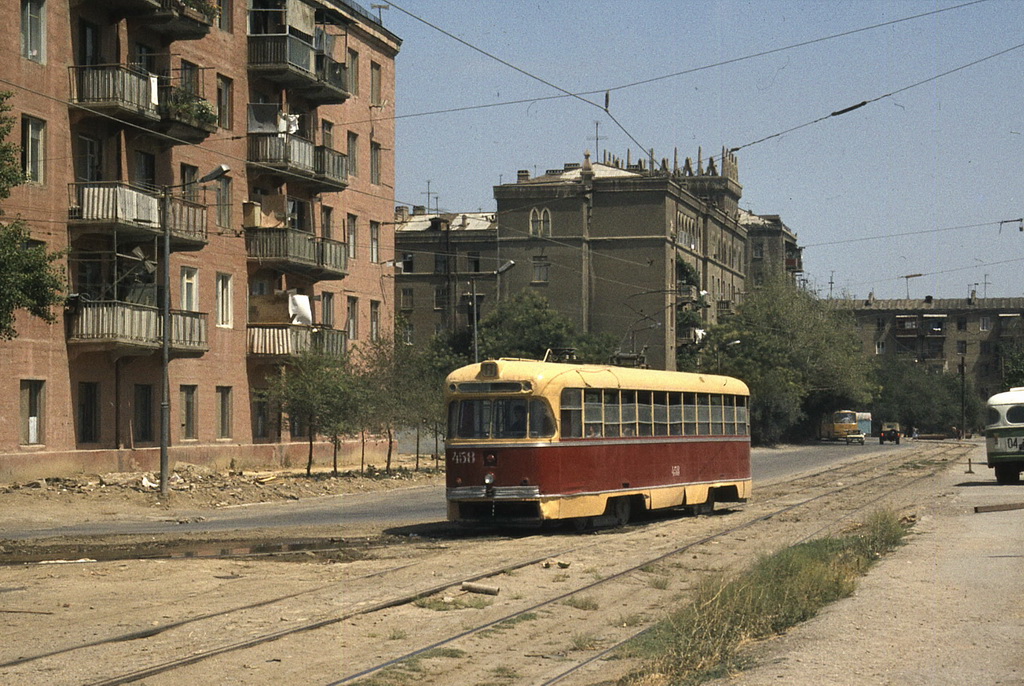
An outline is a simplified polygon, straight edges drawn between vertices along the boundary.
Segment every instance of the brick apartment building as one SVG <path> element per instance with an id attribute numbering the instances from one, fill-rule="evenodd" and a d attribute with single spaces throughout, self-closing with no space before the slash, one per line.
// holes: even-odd
<path id="1" fill-rule="evenodd" d="M 288 354 L 307 349 L 341 350 L 393 327 L 391 285 L 382 263 L 393 257 L 395 57 L 402 42 L 359 5 L 345 0 L 23 0 L 2 6 L 0 20 L 20 28 L 20 47 L 10 43 L 0 73 L 9 91 L 27 179 L 2 206 L 8 220 L 20 216 L 49 250 L 66 250 L 70 296 L 58 324 L 52 326 L 19 313 L 17 339 L 0 344 L 0 479 L 37 477 L 77 471 L 153 470 L 160 460 L 164 340 L 169 348 L 169 460 L 239 466 L 284 464 L 304 453 L 304 446 L 258 396 Z M 164 293 L 171 307 L 169 335 L 162 336 Z"/>
<path id="2" fill-rule="evenodd" d="M 1024 344 L 1024 298 L 978 298 L 973 292 L 970 298 L 939 299 L 928 296 L 922 300 L 912 299 L 877 300 L 872 295 L 863 300 L 833 300 L 837 308 L 851 311 L 856 318 L 864 352 L 869 355 L 896 356 L 919 363 L 940 372 L 959 373 L 961 362 L 967 376 L 973 380 L 978 395 L 983 399 L 1003 390 L 1003 354 L 1012 347 Z"/>
<path id="3" fill-rule="evenodd" d="M 606 157 L 603 162 L 571 163 L 531 179 L 529 171 L 519 171 L 516 182 L 495 186 L 496 213 L 428 214 L 420 208 L 397 210 L 396 250 L 405 265 L 396 277 L 399 308 L 408 325 L 406 339 L 420 344 L 442 330 L 455 330 L 472 325 L 471 302 L 475 292 L 482 317 L 498 298 L 528 288 L 544 294 L 555 310 L 568 317 L 579 331 L 609 333 L 619 341 L 622 354 L 643 355 L 651 368 L 675 369 L 677 347 L 692 341 L 693 329 L 678 325 L 680 310 L 694 307 L 699 290 L 682 286 L 683 262 L 697 272 L 708 308 L 698 308 L 706 325 L 732 310 L 745 293 L 751 253 L 748 225 L 752 224 L 761 247 L 758 260 L 795 274 L 801 267 L 794 235 L 776 218 L 763 221 L 737 207 L 742 193 L 735 156 L 723 150 L 720 163 L 686 160 L 683 167 L 663 161 L 659 167 Z M 511 261 L 516 266 L 497 275 Z M 769 268 L 759 263 L 759 273 Z"/>

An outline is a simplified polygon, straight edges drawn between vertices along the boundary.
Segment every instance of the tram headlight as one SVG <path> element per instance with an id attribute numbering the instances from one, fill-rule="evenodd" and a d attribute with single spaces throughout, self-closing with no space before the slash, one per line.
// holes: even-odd
<path id="1" fill-rule="evenodd" d="M 485 485 L 489 486 L 493 484 L 495 478 L 493 473 L 486 473 L 483 480 Z"/>

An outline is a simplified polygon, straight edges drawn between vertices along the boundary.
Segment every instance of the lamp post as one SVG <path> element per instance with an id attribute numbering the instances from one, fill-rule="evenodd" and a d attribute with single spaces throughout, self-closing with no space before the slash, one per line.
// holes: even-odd
<path id="1" fill-rule="evenodd" d="M 471 278 L 471 292 L 473 312 L 472 314 L 473 320 L 473 336 L 474 362 L 479 362 L 478 338 L 478 305 L 476 285 L 476 279 L 479 278 L 475 276 Z M 506 272 L 515 266 L 515 262 L 511 260 L 501 265 L 497 270 L 489 273 L 489 275 L 497 277 Z"/>
<path id="2" fill-rule="evenodd" d="M 162 187 L 160 197 L 160 221 L 162 232 L 162 261 L 164 266 L 162 280 L 161 312 L 162 328 L 161 336 L 162 358 L 162 390 L 160 424 L 160 493 L 164 498 L 169 492 L 169 456 L 168 452 L 170 441 L 170 404 L 169 371 L 171 328 L 170 289 L 171 285 L 170 270 L 170 245 L 171 231 L 169 205 L 172 190 L 196 184 L 207 183 L 222 177 L 231 170 L 227 165 L 222 164 L 196 181 L 175 185 L 166 185 Z"/>
<path id="3" fill-rule="evenodd" d="M 717 371 L 720 375 L 721 371 L 721 366 L 722 350 L 729 347 L 740 344 L 742 341 L 738 339 L 736 340 L 730 341 L 719 346 L 717 350 Z"/>

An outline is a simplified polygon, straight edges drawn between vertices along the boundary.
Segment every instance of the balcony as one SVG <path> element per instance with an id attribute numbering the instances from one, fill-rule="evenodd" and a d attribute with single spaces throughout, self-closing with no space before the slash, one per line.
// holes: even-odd
<path id="1" fill-rule="evenodd" d="M 248 324 L 248 351 L 251 356 L 274 358 L 286 357 L 307 352 L 313 352 L 340 357 L 345 351 L 345 331 L 306 325 L 276 324 Z"/>
<path id="2" fill-rule="evenodd" d="M 313 142 L 291 133 L 278 133 L 250 132 L 248 136 L 248 151 L 247 158 L 252 174 L 267 173 L 267 167 L 286 175 L 289 183 L 303 186 L 311 193 L 343 191 L 347 186 L 347 156 L 324 146 L 315 146 Z"/>
<path id="3" fill-rule="evenodd" d="M 172 86 L 161 86 L 159 93 L 159 112 L 162 120 L 154 128 L 174 138 L 190 143 L 200 143 L 217 129 L 217 111 L 210 102 L 184 88 Z"/>
<path id="4" fill-rule="evenodd" d="M 68 223 L 73 239 L 83 235 L 104 234 L 116 231 L 123 237 L 145 239 L 163 235 L 160 213 L 160 195 L 119 181 L 107 182 L 98 181 L 69 184 L 69 204 Z M 207 206 L 176 197 L 170 197 L 167 210 L 172 250 L 200 250 L 207 242 Z"/>
<path id="5" fill-rule="evenodd" d="M 803 273 L 802 259 L 801 257 L 792 255 L 785 258 L 785 267 L 787 272 L 796 273 Z"/>
<path id="6" fill-rule="evenodd" d="M 140 24 L 170 40 L 193 40 L 201 38 L 208 34 L 218 13 L 217 6 L 213 0 L 104 0 L 104 7 L 118 16 L 134 19 Z"/>
<path id="7" fill-rule="evenodd" d="M 251 227 L 246 229 L 245 239 L 248 259 L 288 272 L 319 280 L 341 279 L 347 274 L 347 257 L 345 244 L 337 241 L 317 237 L 310 233 L 286 228 L 267 228 Z"/>
<path id="8" fill-rule="evenodd" d="M 71 86 L 71 102 L 87 107 L 87 113 L 101 113 L 138 124 L 151 125 L 160 121 L 158 89 L 158 76 L 122 65 L 104 65 L 76 66 L 69 67 Z"/>
<path id="9" fill-rule="evenodd" d="M 68 316 L 68 341 L 87 349 L 116 351 L 126 354 L 139 354 L 162 349 L 162 317 L 158 307 L 112 300 L 94 301 L 79 300 L 72 308 Z M 206 313 L 175 310 L 171 312 L 171 335 L 169 343 L 172 354 L 179 356 L 199 356 L 208 350 Z"/>
<path id="10" fill-rule="evenodd" d="M 311 44 L 293 35 L 285 34 L 256 34 L 248 36 L 248 70 L 253 75 L 263 77 L 300 94 L 308 100 L 310 105 L 341 104 L 348 99 L 346 67 L 319 51 Z"/>

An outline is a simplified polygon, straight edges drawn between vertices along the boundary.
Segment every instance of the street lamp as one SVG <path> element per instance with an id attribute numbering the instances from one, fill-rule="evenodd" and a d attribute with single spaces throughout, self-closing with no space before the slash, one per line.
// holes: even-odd
<path id="1" fill-rule="evenodd" d="M 169 203 L 172 189 L 210 182 L 223 176 L 231 170 L 226 164 L 220 164 L 213 170 L 196 181 L 175 185 L 166 185 L 162 187 L 160 197 L 160 220 L 162 232 L 162 253 L 163 265 L 161 307 L 162 331 L 161 337 L 162 349 L 162 387 L 160 441 L 160 496 L 168 496 L 169 460 L 168 451 L 170 440 L 170 404 L 169 371 L 171 327 L 170 292 L 171 283 L 170 274 L 170 247 L 171 229 L 169 213 Z"/>
<path id="2" fill-rule="evenodd" d="M 721 364 L 722 350 L 726 348 L 740 344 L 742 341 L 738 339 L 720 345 L 717 350 L 717 371 L 720 375 L 721 371 Z"/>
<path id="3" fill-rule="evenodd" d="M 477 276 L 471 277 L 473 317 L 473 334 L 474 362 L 479 362 L 478 339 L 478 304 L 476 286 L 476 282 Z M 483 274 L 497 277 L 508 271 L 515 266 L 515 262 L 511 260 L 501 265 L 498 269 L 492 272 Z"/>

